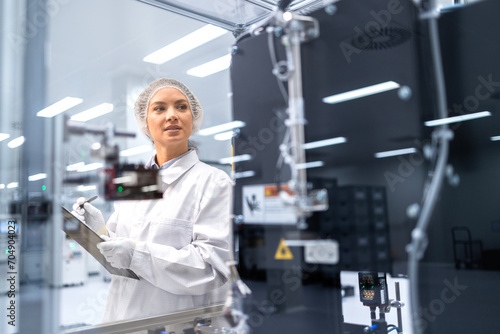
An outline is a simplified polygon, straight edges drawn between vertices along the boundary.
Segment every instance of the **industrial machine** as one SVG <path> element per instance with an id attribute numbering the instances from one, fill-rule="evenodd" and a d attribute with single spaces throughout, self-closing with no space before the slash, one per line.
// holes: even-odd
<path id="1" fill-rule="evenodd" d="M 251 290 L 265 290 L 254 304 L 253 313 L 262 314 L 262 321 L 257 321 L 250 317 L 250 325 L 258 333 L 272 333 L 277 327 L 289 332 L 298 332 L 291 319 L 298 316 L 308 324 L 307 331 L 319 332 L 326 328 L 333 333 L 361 330 L 366 326 L 343 323 L 342 295 L 346 293 L 340 278 L 342 270 L 392 273 L 388 207 L 385 187 L 368 184 L 350 184 L 336 176 L 321 173 L 319 167 L 350 165 L 368 161 L 376 152 L 410 146 L 426 135 L 420 120 L 433 110 L 432 103 L 422 97 L 430 93 L 422 81 L 424 61 L 414 55 L 425 50 L 418 10 L 412 1 L 401 1 L 394 7 L 386 1 L 339 1 L 301 15 L 280 7 L 272 18 L 238 36 L 232 51 L 231 77 L 233 92 L 233 118 L 245 124 L 234 137 L 235 174 L 250 176 L 236 179 L 234 208 L 240 244 L 240 274 L 251 281 Z M 321 312 L 310 312 L 320 306 Z M 314 295 L 314 301 L 308 299 L 308 295 Z M 386 299 L 382 305 L 389 306 Z"/>
<path id="2" fill-rule="evenodd" d="M 93 145 L 90 150 L 91 155 L 104 161 L 104 167 L 101 175 L 79 176 L 74 177 L 70 174 L 64 181 L 65 184 L 84 184 L 92 182 L 101 185 L 99 191 L 105 200 L 133 200 L 161 198 L 163 194 L 162 183 L 157 170 L 147 170 L 141 165 L 120 163 L 119 154 L 119 147 L 115 142 L 115 138 L 126 137 L 135 137 L 135 133 L 117 130 L 112 123 L 101 127 L 90 126 L 83 123 L 65 119 L 65 140 L 68 140 L 70 135 L 75 135 L 94 134 L 102 136 L 101 142 Z"/>

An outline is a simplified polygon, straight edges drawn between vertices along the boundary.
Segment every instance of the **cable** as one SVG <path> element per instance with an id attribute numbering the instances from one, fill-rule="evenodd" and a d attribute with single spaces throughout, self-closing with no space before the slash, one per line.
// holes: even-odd
<path id="1" fill-rule="evenodd" d="M 402 333 L 401 329 L 398 327 L 393 325 L 393 327 L 387 331 L 388 333 L 394 330 L 396 330 L 398 333 Z"/>
<path id="2" fill-rule="evenodd" d="M 382 307 L 379 307 L 379 319 L 384 320 L 385 320 L 385 314 L 382 309 Z"/>
<path id="3" fill-rule="evenodd" d="M 271 61 L 273 66 L 273 69 L 278 72 L 274 74 L 277 80 L 278 85 L 285 102 L 288 102 L 288 94 L 285 87 L 283 82 L 279 77 L 279 67 L 280 67 L 279 63 L 277 59 L 275 46 L 274 41 L 274 34 L 272 31 L 268 32 L 268 40 L 267 38 L 269 52 L 270 52 Z"/>
<path id="4" fill-rule="evenodd" d="M 286 152 L 281 151 L 282 146 L 288 150 L 289 145 L 290 131 L 288 127 L 286 127 L 286 129 L 283 140 L 282 144 L 280 146 L 280 152 L 277 163 L 275 169 L 275 182 L 277 186 L 277 190 L 279 194 L 281 187 L 281 174 L 283 163 L 285 156 Z"/>
<path id="5" fill-rule="evenodd" d="M 452 137 L 452 133 L 449 129 L 447 125 L 442 125 L 432 133 L 439 150 L 434 171 L 431 173 L 432 177 L 428 186 L 425 192 L 421 213 L 417 222 L 416 226 L 412 232 L 412 241 L 408 248 L 409 257 L 408 260 L 408 272 L 410 288 L 410 301 L 413 319 L 412 324 L 414 334 L 422 332 L 417 328 L 419 303 L 418 292 L 418 263 L 423 256 L 427 245 L 427 240 L 426 231 L 441 188 L 444 177 L 449 151 L 449 141 Z M 438 104 L 438 111 L 440 118 L 445 118 L 447 114 L 446 90 L 440 48 L 438 24 L 438 16 L 436 15 L 429 19 L 429 31 L 430 35 L 432 59 L 434 67 Z M 437 8 L 434 3 L 433 8 Z"/>
<path id="6" fill-rule="evenodd" d="M 370 306 L 370 316 L 372 320 L 375 320 L 376 318 L 376 307 L 374 306 Z"/>
<path id="7" fill-rule="evenodd" d="M 280 73 L 280 62 L 278 62 L 276 54 L 276 50 L 274 40 L 274 28 L 270 26 L 267 30 L 268 34 L 267 43 L 271 61 L 272 63 L 273 73 L 276 78 L 279 89 L 286 104 L 286 108 L 288 108 L 288 94 L 281 78 L 288 75 Z M 287 125 L 286 129 L 282 144 L 280 146 L 280 154 L 277 161 L 275 171 L 275 181 L 277 188 L 278 194 L 281 189 L 281 174 L 283 163 L 284 162 L 288 163 L 290 159 L 286 158 L 290 156 L 288 152 L 290 148 L 290 129 Z"/>

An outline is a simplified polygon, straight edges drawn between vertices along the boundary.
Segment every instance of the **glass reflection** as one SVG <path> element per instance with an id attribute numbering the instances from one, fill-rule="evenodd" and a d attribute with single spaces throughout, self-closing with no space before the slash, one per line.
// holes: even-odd
<path id="1" fill-rule="evenodd" d="M 19 235 L 10 240 L 23 247 L 23 262 L 13 288 L 26 298 L 10 299 L 23 306 L 21 332 L 77 331 L 88 325 L 100 325 L 103 320 L 125 320 L 224 303 L 224 317 L 213 322 L 217 327 L 240 332 L 340 332 L 370 323 L 371 311 L 360 303 L 357 282 L 359 269 L 387 272 L 389 298 L 394 298 L 395 283 L 401 286 L 401 301 L 409 305 L 406 249 L 418 214 L 432 162 L 432 137 L 422 124 L 435 118 L 425 102 L 430 96 L 423 71 L 414 71 L 417 60 L 414 41 L 386 50 L 367 50 L 351 54 L 352 63 L 346 65 L 344 56 L 336 60 L 337 67 L 322 66 L 319 78 L 305 70 L 304 85 L 309 101 L 317 101 L 336 93 L 322 88 L 347 91 L 390 79 L 359 82 L 353 70 L 362 69 L 363 79 L 374 73 L 384 77 L 388 68 L 394 71 L 405 88 L 370 97 L 369 103 L 354 101 L 331 109 L 322 102 L 308 111 L 307 143 L 316 143 L 340 136 L 347 139 L 342 145 L 315 147 L 308 149 L 308 161 L 322 161 L 306 173 L 314 187 L 328 188 L 329 212 L 308 217 L 307 228 L 300 236 L 293 224 L 276 226 L 256 217 L 264 202 L 244 187 L 266 184 L 284 183 L 289 177 L 284 170 L 276 171 L 277 149 L 283 138 L 283 87 L 262 88 L 277 79 L 251 79 L 252 74 L 271 73 L 260 60 L 254 69 L 246 67 L 245 82 L 259 82 L 255 96 L 243 85 L 231 90 L 228 70 L 201 79 L 188 76 L 185 71 L 226 55 L 233 40 L 229 33 L 162 66 L 141 61 L 146 55 L 205 25 L 136 1 L 53 0 L 45 10 L 41 1 L 32 0 L 26 15 L 26 1 L 2 1 L 0 152 L 0 248 L 8 242 L 8 222 L 16 220 Z M 491 118 L 450 125 L 454 133 L 445 180 L 428 231 L 428 246 L 420 266 L 422 278 L 418 327 L 428 332 L 465 332 L 492 327 L 499 295 L 489 284 L 498 278 L 498 182 L 497 125 L 498 87 L 498 48 L 475 54 L 469 44 L 480 36 L 483 42 L 493 40 L 498 32 L 487 24 L 476 32 L 478 18 L 455 13 L 451 0 L 443 0 L 442 26 L 452 28 L 443 35 L 448 92 L 452 115 L 490 110 Z M 147 179 L 122 168 L 111 184 L 115 194 L 106 198 L 105 178 L 110 159 L 133 165 L 155 164 L 161 167 L 171 156 L 156 161 L 157 145 L 138 131 L 133 107 L 143 89 L 155 79 L 173 77 L 185 83 L 199 98 L 205 111 L 203 129 L 232 121 L 228 91 L 233 93 L 246 125 L 229 136 L 236 139 L 235 153 L 244 157 L 232 171 L 224 164 L 232 154 L 227 141 L 193 135 L 191 143 L 173 158 L 187 158 L 196 143 L 198 159 L 236 177 L 235 213 L 247 215 L 238 219 L 239 276 L 227 263 L 231 240 L 230 229 L 214 234 L 203 227 L 193 242 L 186 239 L 188 202 L 175 195 L 173 183 L 161 181 L 162 191 L 172 192 L 166 205 L 162 199 L 127 199 L 130 182 Z M 109 272 L 73 240 L 67 237 L 49 223 L 50 197 L 70 210 L 78 197 L 99 197 L 81 214 L 100 211 L 108 225 L 107 240 L 101 246 L 111 264 L 140 273 L 149 287 L 122 288 L 126 279 L 113 279 Z M 365 27 L 366 21 L 352 23 L 355 16 L 331 6 L 322 15 L 329 24 L 346 24 L 340 40 L 319 45 L 325 52 L 304 48 L 304 63 L 320 65 L 321 55 L 333 55 L 345 37 L 355 37 L 353 26 Z M 283 238 L 298 241 L 297 236 L 339 241 L 339 264 L 306 263 L 301 248 L 287 245 Z M 177 276 L 164 276 L 151 268 L 163 268 L 170 254 L 134 261 L 140 255 L 146 258 L 157 237 L 172 240 L 168 253 L 188 254 L 195 247 L 202 252 L 196 261 L 175 261 Z M 82 121 L 86 129 L 113 129 L 139 134 L 135 137 L 108 137 L 112 158 L 103 149 L 103 135 L 92 131 L 63 134 L 65 116 Z M 77 97 L 82 103 L 44 120 L 34 115 L 66 97 Z M 21 71 L 43 53 L 47 58 L 37 69 L 49 64 L 46 76 Z M 279 39 L 266 39 L 249 48 L 250 39 L 242 40 L 241 50 L 250 52 L 270 46 L 269 40 L 279 49 Z M 142 211 L 154 216 L 142 230 L 130 228 L 132 222 L 147 216 Z M 409 149 L 405 154 L 375 159 L 374 153 Z M 220 197 L 194 191 L 200 204 Z M 402 315 L 407 333 L 412 310 L 404 306 Z M 232 16 L 222 1 L 212 7 Z M 174 217 L 161 214 L 174 205 L 178 211 Z M 207 319 L 198 319 L 197 329 L 207 330 Z M 9 295 L 0 297 L 0 306 L 7 310 Z M 214 275 L 186 274 L 194 268 L 207 272 Z M 137 294 L 122 304 L 123 291 Z M 494 2 L 490 0 L 471 8 L 478 11 Z M 16 331 L 3 321 L 0 332 Z M 88 118 L 88 113 L 99 106 L 107 107 Z M 173 300 L 157 291 L 175 291 Z M 268 110 L 251 104 L 256 102 L 272 105 Z M 484 307 L 471 309 L 479 296 Z M 23 52 L 29 54 L 28 65 L 22 65 Z M 170 174 L 161 172 L 159 178 L 170 182 Z M 12 288 L 1 279 L 0 291 Z M 185 145 L 182 125 L 177 131 Z M 386 318 L 396 324 L 394 311 Z M 146 191 L 158 192 L 150 182 Z M 49 52 L 44 52 L 45 32 Z M 158 135 L 157 143 L 169 144 Z M 246 17 L 242 11 L 231 18 Z M 114 249 L 123 255 L 115 260 Z M 38 314 L 26 311 L 33 305 Z M 277 59 L 286 56 L 277 49 Z M 18 78 L 27 77 L 24 87 Z M 170 327 L 180 332 L 186 327 Z"/>
<path id="2" fill-rule="evenodd" d="M 201 79 L 185 74 L 188 69 L 224 55 L 233 40 L 231 34 L 220 34 L 213 40 L 161 65 L 152 64 L 142 60 L 146 55 L 206 25 L 136 1 L 104 3 L 97 1 L 91 5 L 84 1 L 72 1 L 59 8 L 50 25 L 50 43 L 51 49 L 48 104 L 58 101 L 65 96 L 77 96 L 83 101 L 55 118 L 72 118 L 62 145 L 64 176 L 61 204 L 81 218 L 105 240 L 98 246 L 102 255 L 116 268 L 131 270 L 141 278 L 137 280 L 112 275 L 77 243 L 65 237 L 62 241 L 63 257 L 60 324 L 65 331 L 84 326 L 163 315 L 178 311 L 224 303 L 229 286 L 229 266 L 225 263 L 232 259 L 230 219 L 232 188 L 228 166 L 213 162 L 231 154 L 229 142 L 222 143 L 210 137 L 198 138 L 196 132 L 200 129 L 231 121 L 228 71 L 222 71 Z M 146 173 L 137 170 L 136 165 L 146 165 L 146 170 L 158 170 L 152 184 L 137 186 L 133 182 L 145 182 Z M 106 19 L 78 21 L 72 13 L 78 12 L 81 17 L 91 18 L 97 9 Z M 78 197 L 90 198 L 96 195 L 98 199 L 79 208 Z M 159 85 L 147 86 L 159 78 L 174 78 L 180 81 L 162 81 Z M 133 133 L 137 136 L 109 136 L 109 132 Z M 100 106 L 112 106 L 103 112 L 88 114 Z M 132 15 L 140 23 L 131 25 L 127 18 Z M 151 194 L 149 190 L 160 194 L 160 198 Z M 134 117 L 134 105 L 139 107 Z"/>

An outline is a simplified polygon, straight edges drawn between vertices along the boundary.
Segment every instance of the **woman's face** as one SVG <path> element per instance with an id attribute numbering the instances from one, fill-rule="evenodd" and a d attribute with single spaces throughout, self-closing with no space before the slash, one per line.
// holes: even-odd
<path id="1" fill-rule="evenodd" d="M 157 91 L 150 100 L 147 113 L 147 126 L 153 138 L 154 143 L 157 150 L 163 148 L 187 148 L 188 139 L 192 132 L 192 128 L 193 124 L 192 115 L 189 103 L 185 95 L 175 88 L 167 87 L 169 88 L 163 88 Z"/>

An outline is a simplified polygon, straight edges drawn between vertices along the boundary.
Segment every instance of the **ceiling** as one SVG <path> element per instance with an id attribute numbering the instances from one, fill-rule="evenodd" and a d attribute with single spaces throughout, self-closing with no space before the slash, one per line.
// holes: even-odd
<path id="1" fill-rule="evenodd" d="M 268 19 L 282 1 L 276 0 L 230 0 L 202 1 L 192 2 L 181 0 L 137 0 L 145 3 L 177 13 L 222 27 L 232 31 L 238 32 Z M 317 8 L 323 7 L 327 4 L 335 2 L 339 0 L 291 0 L 288 8 L 293 11 L 303 13 L 308 12 Z"/>
<path id="2" fill-rule="evenodd" d="M 205 23 L 195 20 L 133 0 L 73 0 L 60 5 L 59 9 L 53 17 L 49 28 L 47 106 L 67 96 L 83 98 L 83 103 L 67 111 L 66 114 L 70 116 L 104 102 L 113 103 L 115 107 L 113 112 L 86 122 L 92 125 L 100 125 L 111 121 L 117 128 L 132 131 L 137 129 L 133 115 L 133 104 L 138 93 L 150 82 L 159 77 L 173 77 L 185 83 L 199 98 L 204 108 L 204 121 L 202 127 L 207 127 L 231 121 L 229 70 L 203 78 L 186 75 L 188 69 L 227 54 L 234 40 L 230 32 L 171 61 L 158 65 L 143 62 L 142 59 L 148 54 L 205 25 Z M 228 142 L 219 142 L 211 138 L 203 138 L 198 139 L 202 158 L 211 161 L 231 154 Z M 87 157 L 89 144 L 99 138 L 85 136 L 78 138 L 72 138 L 71 144 L 66 146 L 67 163 Z M 140 145 L 148 142 L 142 134 L 135 140 L 122 141 L 120 149 Z M 149 157 L 150 153 L 129 158 L 130 161 L 143 161 Z"/>
<path id="3" fill-rule="evenodd" d="M 374 153 L 409 148 L 422 149 L 422 142 L 429 140 L 431 128 L 425 127 L 424 122 L 436 118 L 435 105 L 436 92 L 426 28 L 416 24 L 416 12 L 412 12 L 408 6 L 398 15 L 394 15 L 388 27 L 393 32 L 404 30 L 410 37 L 406 40 L 389 37 L 377 47 L 367 48 L 347 56 L 340 46 L 351 44 L 356 35 L 354 27 L 364 27 L 367 22 L 374 21 L 370 10 L 381 11 L 386 3 L 382 1 L 339 1 L 337 14 L 330 16 L 323 11 L 310 14 L 320 21 L 320 37 L 302 46 L 302 78 L 307 124 L 305 128 L 306 143 L 342 136 L 348 140 L 343 144 L 308 150 L 307 161 L 324 161 L 325 168 L 376 163 Z M 500 55 L 500 46 L 492 42 L 499 30 L 494 13 L 500 10 L 498 2 L 490 1 L 443 14 L 441 21 L 443 55 L 450 117 L 487 110 L 491 112 L 491 117 L 454 124 L 455 137 L 451 145 L 453 154 L 465 157 L 464 151 L 498 147 L 489 138 L 500 134 L 500 103 L 498 86 L 489 92 L 483 87 L 480 92 L 488 96 L 476 98 L 476 87 L 481 84 L 479 77 L 500 78 L 500 67 L 497 60 Z M 247 127 L 243 129 L 235 151 L 240 154 L 251 153 L 259 156 L 256 161 L 240 162 L 236 169 L 269 172 L 264 178 L 272 181 L 282 134 L 265 137 L 266 132 L 271 133 L 274 115 L 272 110 L 285 107 L 275 77 L 270 73 L 272 66 L 267 37 L 262 35 L 238 41 L 239 52 L 233 57 L 233 87 L 235 116 L 247 122 Z M 411 89 L 410 99 L 401 98 L 396 90 L 332 105 L 321 102 L 324 97 L 392 80 Z M 252 84 L 259 80 L 262 85 L 257 88 Z M 462 111 L 457 111 L 454 105 L 462 105 Z M 480 16 L 483 24 L 475 24 Z M 240 77 L 245 77 L 245 81 L 236 81 Z M 254 138 L 261 134 L 260 142 Z M 265 146 L 266 140 L 273 143 Z"/>
<path id="4" fill-rule="evenodd" d="M 49 25 L 47 88 L 47 106 L 67 96 L 83 98 L 83 103 L 64 113 L 70 116 L 102 103 L 113 103 L 114 111 L 87 122 L 91 126 L 100 126 L 110 122 L 117 128 L 135 132 L 137 128 L 133 116 L 133 105 L 138 94 L 149 82 L 160 77 L 173 77 L 185 83 L 199 98 L 204 108 L 203 128 L 231 121 L 231 90 L 228 69 L 204 78 L 198 78 L 185 74 L 188 69 L 227 54 L 235 41 L 232 32 L 247 27 L 269 16 L 279 1 L 241 0 L 198 1 L 194 4 L 186 1 L 142 0 L 74 0 L 57 5 Z M 145 56 L 205 25 L 211 23 L 228 29 L 228 33 L 179 57 L 160 65 L 142 62 Z M 101 138 L 91 135 L 70 138 L 65 148 L 66 163 L 71 164 L 82 161 L 87 163 L 92 159 L 89 154 L 89 145 Z M 200 156 L 203 160 L 212 162 L 231 155 L 229 141 L 221 142 L 209 137 L 194 137 L 200 149 Z M 150 143 L 140 134 L 134 139 L 118 140 L 120 150 Z M 323 0 L 295 0 L 290 7 L 297 10 L 323 3 Z M 127 158 L 127 162 L 143 162 L 148 159 L 151 153 L 145 153 Z"/>
<path id="5" fill-rule="evenodd" d="M 142 61 L 144 56 L 201 27 L 207 22 L 219 23 L 227 28 L 246 26 L 267 17 L 277 1 L 201 1 L 192 6 L 185 1 L 145 0 L 75 0 L 62 4 L 52 19 L 49 30 L 48 75 L 48 105 L 66 96 L 81 97 L 85 102 L 66 113 L 71 115 L 104 102 L 115 104 L 114 112 L 87 122 L 99 125 L 110 122 L 121 128 L 136 131 L 132 108 L 135 97 L 146 84 L 158 77 L 174 77 L 187 84 L 201 101 L 205 111 L 203 128 L 230 121 L 232 117 L 230 73 L 229 69 L 204 78 L 193 77 L 186 74 L 187 69 L 227 54 L 235 41 L 233 35 L 229 33 L 162 65 L 149 64 Z M 418 111 L 422 104 L 402 101 L 395 91 L 361 101 L 357 101 L 331 106 L 321 103 L 310 105 L 309 127 L 306 131 L 308 141 L 319 140 L 336 136 L 348 136 L 350 144 L 310 151 L 309 156 L 314 159 L 322 159 L 334 165 L 340 161 L 349 164 L 372 159 L 374 152 L 411 146 L 422 130 L 421 122 L 427 119 Z M 416 61 L 416 41 L 412 40 L 402 46 L 383 52 L 366 51 L 352 64 L 341 66 L 344 55 L 338 55 L 338 44 L 353 35 L 352 28 L 358 18 L 360 24 L 368 19 L 355 13 L 370 13 L 353 5 L 351 14 L 324 21 L 324 29 L 337 32 L 333 40 L 313 43 L 304 47 L 304 61 L 312 67 L 306 68 L 304 91 L 309 101 L 317 101 L 329 93 L 359 88 L 383 78 L 397 77 L 398 81 L 410 86 L 416 94 L 420 92 L 418 73 L 421 69 Z M 472 54 L 467 44 L 480 34 L 495 34 L 495 29 L 486 25 L 472 29 L 474 18 L 448 19 L 444 51 L 449 81 L 454 81 L 457 68 L 467 68 L 469 78 L 477 79 L 477 73 L 490 74 L 494 53 L 483 62 L 474 61 L 482 52 L 480 47 Z M 216 141 L 211 137 L 198 137 L 201 158 L 207 161 L 214 161 L 230 155 L 229 143 Z M 463 126 L 460 131 L 466 133 L 469 145 L 473 138 L 484 142 L 499 128 L 496 116 L 487 121 L 477 121 Z M 67 148 L 68 164 L 88 156 L 88 146 L 97 138 L 87 136 L 73 140 Z M 454 85 L 450 94 L 450 103 L 463 100 L 475 88 Z M 123 148 L 136 146 L 148 142 L 143 135 L 134 140 L 119 141 Z M 249 84 L 248 89 L 258 81 L 265 87 L 265 80 L 256 78 L 252 81 L 246 76 L 236 76 L 232 80 Z M 304 10 L 324 1 L 296 1 L 291 5 Z M 449 43 L 459 25 L 461 30 L 463 44 Z M 481 107 L 497 108 L 498 104 L 494 98 L 481 101 Z M 147 160 L 149 153 L 130 158 L 134 162 Z M 264 49 L 257 47 L 252 50 L 257 56 L 267 58 L 267 54 L 257 55 Z M 490 43 L 482 47 L 492 48 L 498 53 L 498 47 Z M 453 56 L 454 48 L 464 53 L 458 57 Z"/>

